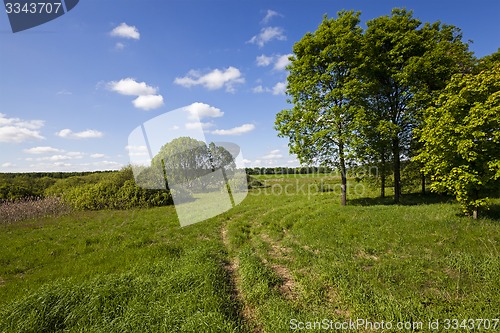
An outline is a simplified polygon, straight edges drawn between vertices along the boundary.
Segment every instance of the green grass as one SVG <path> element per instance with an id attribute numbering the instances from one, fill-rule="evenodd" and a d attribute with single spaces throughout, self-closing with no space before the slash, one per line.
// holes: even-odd
<path id="1" fill-rule="evenodd" d="M 45 218 L 0 227 L 0 332 L 163 332 L 244 332 L 259 329 L 265 332 L 290 332 L 290 320 L 311 321 L 326 319 L 344 321 L 362 318 L 373 321 L 421 321 L 425 323 L 438 319 L 500 318 L 500 222 L 497 199 L 492 210 L 477 221 L 460 216 L 460 207 L 449 198 L 432 195 L 404 195 L 401 205 L 391 205 L 391 198 L 377 199 L 378 190 L 369 188 L 356 192 L 356 182 L 350 181 L 348 206 L 341 207 L 336 177 L 267 177 L 259 177 L 268 187 L 251 190 L 244 202 L 230 211 L 204 222 L 180 229 L 173 207 L 128 211 L 81 212 L 53 219 Z M 321 182 L 333 185 L 334 191 L 321 192 Z M 236 268 L 232 271 L 224 268 L 231 261 Z M 225 242 L 221 234 L 221 229 L 225 230 Z M 239 291 L 235 298 L 235 286 Z"/>
<path id="2" fill-rule="evenodd" d="M 77 213 L 53 220 L 45 219 L 2 227 L 0 231 L 2 285 L 0 289 L 0 332 L 54 332 L 58 331 L 79 332 L 159 332 L 164 331 L 199 332 L 201 326 L 205 332 L 229 332 L 245 330 L 238 316 L 238 305 L 231 299 L 231 287 L 224 263 L 227 259 L 227 253 L 219 238 L 220 225 L 214 221 L 180 229 L 172 207 L 146 210 L 124 211 L 108 211 Z"/>

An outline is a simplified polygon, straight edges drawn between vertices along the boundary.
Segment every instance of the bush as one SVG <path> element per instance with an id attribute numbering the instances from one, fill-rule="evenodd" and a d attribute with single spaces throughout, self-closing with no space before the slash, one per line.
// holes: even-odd
<path id="1" fill-rule="evenodd" d="M 172 197 L 169 191 L 165 190 L 156 190 L 144 189 L 136 185 L 131 167 L 127 167 L 119 171 L 106 173 L 99 173 L 82 176 L 75 176 L 59 180 L 52 186 L 45 191 L 46 195 L 61 197 L 65 203 L 76 209 L 81 210 L 120 209 L 141 208 L 145 208 L 169 205 L 173 203 Z"/>

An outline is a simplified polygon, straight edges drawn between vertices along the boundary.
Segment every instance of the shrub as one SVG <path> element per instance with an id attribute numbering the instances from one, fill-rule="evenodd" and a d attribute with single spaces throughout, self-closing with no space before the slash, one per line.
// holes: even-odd
<path id="1" fill-rule="evenodd" d="M 64 201 L 71 205 L 74 209 L 83 210 L 118 209 L 144 208 L 169 205 L 173 203 L 171 193 L 165 190 L 158 190 L 144 189 L 136 185 L 133 176 L 132 169 L 127 167 L 118 172 L 102 175 L 98 178 L 94 178 L 90 179 L 90 183 L 86 183 L 84 179 L 65 179 L 56 190 L 52 189 L 48 192 L 58 192 L 62 190 L 61 195 Z M 68 184 L 79 184 L 68 189 Z"/>

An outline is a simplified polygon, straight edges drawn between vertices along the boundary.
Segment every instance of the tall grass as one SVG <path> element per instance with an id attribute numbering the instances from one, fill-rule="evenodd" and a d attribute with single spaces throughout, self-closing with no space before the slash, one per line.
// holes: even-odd
<path id="1" fill-rule="evenodd" d="M 47 216 L 56 217 L 69 213 L 71 209 L 70 209 L 69 205 L 65 204 L 60 198 L 56 197 L 41 198 L 35 197 L 15 200 L 7 200 L 0 202 L 0 223 L 12 223 L 24 220 L 42 218 Z"/>
<path id="2" fill-rule="evenodd" d="M 349 184 L 350 201 L 346 207 L 340 207 L 339 179 L 334 177 L 260 177 L 265 186 L 250 190 L 247 198 L 232 210 L 206 221 L 180 229 L 174 207 L 115 211 L 95 211 L 73 212 L 56 218 L 48 217 L 0 225 L 0 332 L 247 332 L 255 328 L 265 332 L 289 332 L 292 320 L 305 322 L 326 319 L 342 322 L 361 318 L 375 322 L 410 322 L 452 319 L 500 318 L 500 221 L 496 213 L 475 221 L 459 215 L 459 206 L 448 198 L 436 196 L 403 195 L 401 205 L 393 205 L 390 198 L 377 199 L 378 190 L 367 186 L 361 192 L 354 181 Z"/>

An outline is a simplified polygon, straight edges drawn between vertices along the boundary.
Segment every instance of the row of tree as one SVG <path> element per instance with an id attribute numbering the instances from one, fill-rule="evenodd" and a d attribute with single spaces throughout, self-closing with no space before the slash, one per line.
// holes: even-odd
<path id="1" fill-rule="evenodd" d="M 339 169 L 342 176 L 342 205 L 346 204 L 346 174 L 349 162 L 376 165 L 380 171 L 381 197 L 385 195 L 386 177 L 392 171 L 394 186 L 394 202 L 400 202 L 402 161 L 412 159 L 418 162 L 423 173 L 431 179 L 433 190 L 452 192 L 462 204 L 466 213 L 477 212 L 477 208 L 485 204 L 484 196 L 488 187 L 498 184 L 499 170 L 499 78 L 498 53 L 478 61 L 463 40 L 460 29 L 439 22 L 422 24 L 412 13 L 403 9 L 394 9 L 390 15 L 368 20 L 366 30 L 360 27 L 360 12 L 340 11 L 336 19 L 325 17 L 315 32 L 308 33 L 293 46 L 286 93 L 293 108 L 277 113 L 275 126 L 280 136 L 289 138 L 290 152 L 297 155 L 301 163 L 320 165 Z"/>

